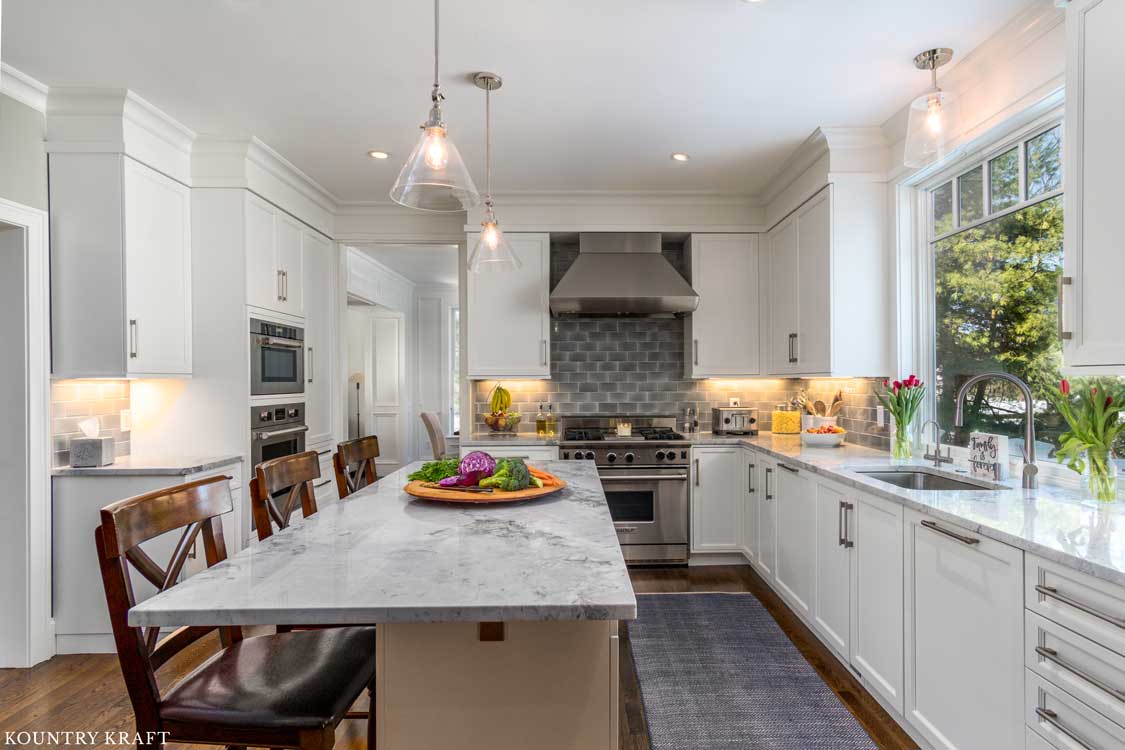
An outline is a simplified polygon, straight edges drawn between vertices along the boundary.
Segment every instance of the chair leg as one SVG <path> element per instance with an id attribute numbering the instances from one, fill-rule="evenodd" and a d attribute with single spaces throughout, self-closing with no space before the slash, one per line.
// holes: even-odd
<path id="1" fill-rule="evenodd" d="M 375 750 L 376 746 L 376 702 L 374 679 L 368 689 L 370 703 L 369 707 L 367 723 L 367 750 Z"/>
<path id="2" fill-rule="evenodd" d="M 299 746 L 300 750 L 332 750 L 335 742 L 334 731 L 334 727 L 326 727 L 325 729 L 312 731 L 302 731 L 299 735 Z"/>

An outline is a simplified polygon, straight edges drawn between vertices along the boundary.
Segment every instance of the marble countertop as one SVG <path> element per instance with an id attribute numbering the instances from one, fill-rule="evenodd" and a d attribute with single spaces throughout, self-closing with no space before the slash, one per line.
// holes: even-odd
<path id="1" fill-rule="evenodd" d="M 1125 585 L 1125 503 L 1102 503 L 1084 499 L 1077 490 L 1043 484 L 1037 490 L 1022 490 L 1018 476 L 1003 482 L 1005 489 L 993 491 L 922 491 L 899 488 L 858 473 L 857 469 L 883 469 L 912 465 L 932 468 L 932 463 L 917 458 L 906 461 L 894 461 L 885 452 L 846 444 L 838 448 L 813 448 L 802 446 L 799 436 L 775 436 L 769 433 L 737 439 L 703 433 L 694 442 L 698 445 L 737 443 L 754 447 L 797 468 L 801 468 L 880 497 L 887 498 L 946 523 L 1007 544 L 1118 585 Z M 951 476 L 967 473 L 946 467 L 940 473 Z"/>
<path id="2" fill-rule="evenodd" d="M 131 455 L 118 457 L 113 464 L 95 467 L 76 467 L 66 466 L 52 469 L 52 476 L 143 476 L 147 475 L 160 476 L 186 475 L 210 470 L 242 461 L 241 455 L 230 455 L 206 456 L 138 456 Z"/>
<path id="3" fill-rule="evenodd" d="M 258 544 L 130 609 L 129 624 L 139 626 L 288 624 L 548 620 L 628 620 L 636 617 L 636 600 L 595 466 L 590 462 L 546 462 L 543 467 L 567 481 L 567 489 L 538 501 L 489 505 L 446 504 L 414 499 L 401 491 L 407 475 L 421 464 L 412 464 Z"/>
<path id="4" fill-rule="evenodd" d="M 477 432 L 468 437 L 461 437 L 459 443 L 462 447 L 471 446 L 494 446 L 501 445 L 524 446 L 553 446 L 558 445 L 558 437 L 544 438 L 532 433 L 481 432 Z"/>

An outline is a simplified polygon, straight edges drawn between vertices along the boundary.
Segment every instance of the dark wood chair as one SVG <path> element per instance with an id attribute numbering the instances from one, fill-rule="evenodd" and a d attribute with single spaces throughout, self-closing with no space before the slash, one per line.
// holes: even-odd
<path id="1" fill-rule="evenodd" d="M 338 493 L 341 499 L 375 482 L 378 478 L 374 460 L 380 456 L 378 437 L 368 436 L 338 444 L 337 451 L 333 457 Z"/>
<path id="2" fill-rule="evenodd" d="M 162 592 L 175 585 L 194 543 L 200 537 L 208 568 L 227 558 L 220 516 L 233 510 L 227 477 L 217 476 L 131 498 L 103 507 L 95 541 L 118 657 L 135 716 L 136 729 L 148 743 L 138 743 L 138 748 L 162 748 L 165 742 L 327 750 L 333 746 L 336 727 L 365 688 L 374 693 L 375 655 L 375 628 L 361 627 L 304 631 L 245 637 L 239 627 L 183 626 L 160 638 L 160 628 L 130 627 L 126 614 L 136 603 L 130 576 L 130 565 Z M 221 649 L 161 695 L 155 672 L 179 652 L 215 630 L 219 631 Z M 182 531 L 168 565 L 162 569 L 139 545 L 176 529 Z M 373 713 L 367 730 L 368 748 L 374 748 L 375 731 Z"/>
<path id="3" fill-rule="evenodd" d="M 317 512 L 317 507 L 313 482 L 320 477 L 319 458 L 315 450 L 283 457 L 264 462 L 255 466 L 255 476 L 250 483 L 251 509 L 259 541 L 264 540 L 274 534 L 273 523 L 281 530 L 289 526 L 292 514 L 299 505 L 306 519 Z"/>

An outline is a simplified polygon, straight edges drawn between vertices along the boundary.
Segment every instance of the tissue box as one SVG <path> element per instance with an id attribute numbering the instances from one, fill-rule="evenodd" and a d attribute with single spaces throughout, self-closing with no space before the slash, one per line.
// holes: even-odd
<path id="1" fill-rule="evenodd" d="M 89 438 L 84 437 L 71 439 L 69 444 L 70 458 L 70 466 L 75 467 L 92 467 L 108 465 L 113 463 L 115 459 L 115 446 L 113 437 L 109 436 Z"/>

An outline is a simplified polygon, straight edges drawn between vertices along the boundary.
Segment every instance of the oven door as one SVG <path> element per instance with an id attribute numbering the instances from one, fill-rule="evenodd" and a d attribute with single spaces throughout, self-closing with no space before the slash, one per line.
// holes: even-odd
<path id="1" fill-rule="evenodd" d="M 598 471 L 620 542 L 624 545 L 686 545 L 688 541 L 688 467 L 635 468 L 621 469 L 603 467 Z"/>
<path id="2" fill-rule="evenodd" d="M 298 340 L 251 334 L 251 395 L 300 394 L 304 392 L 304 370 L 305 350 L 303 342 Z"/>
<path id="3" fill-rule="evenodd" d="M 254 467 L 263 462 L 282 457 L 305 452 L 305 439 L 308 428 L 305 424 L 271 431 L 257 431 L 253 434 L 252 445 L 252 463 Z"/>

